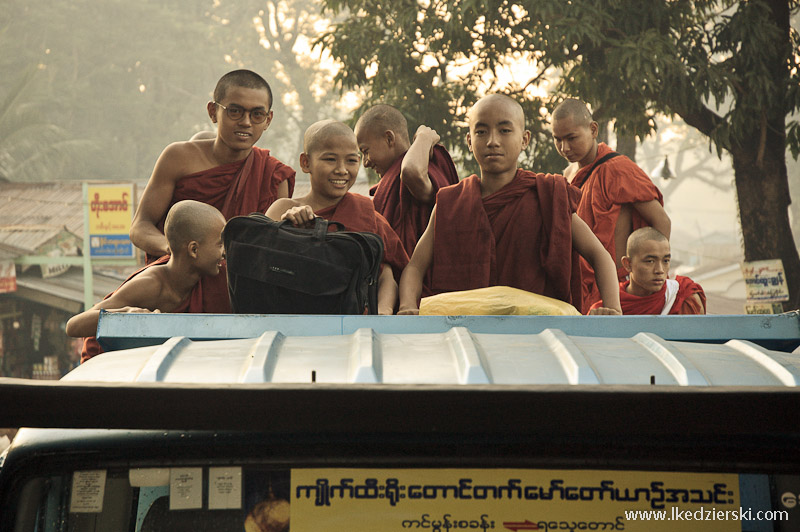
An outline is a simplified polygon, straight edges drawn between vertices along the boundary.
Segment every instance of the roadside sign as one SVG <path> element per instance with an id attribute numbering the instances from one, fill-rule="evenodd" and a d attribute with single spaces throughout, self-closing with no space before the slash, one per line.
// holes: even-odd
<path id="1" fill-rule="evenodd" d="M 87 208 L 89 212 L 89 240 L 90 246 L 89 253 L 91 257 L 132 258 L 136 255 L 129 237 L 129 233 L 133 215 L 134 184 L 88 184 Z"/>

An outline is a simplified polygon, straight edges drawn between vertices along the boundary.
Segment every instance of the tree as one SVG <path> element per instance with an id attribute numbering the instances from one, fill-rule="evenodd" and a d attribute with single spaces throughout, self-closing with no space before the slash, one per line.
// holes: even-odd
<path id="1" fill-rule="evenodd" d="M 172 6 L 150 0 L 140 2 L 79 0 L 67 3 L 50 0 L 10 0 L 11 4 L 0 16 L 0 26 L 6 29 L 0 35 L 2 49 L 15 51 L 0 58 L 0 67 L 13 80 L 32 67 L 37 71 L 26 91 L 40 96 L 46 102 L 41 107 L 49 127 L 60 129 L 68 139 L 88 141 L 94 148 L 91 152 L 73 146 L 68 162 L 50 166 L 38 176 L 39 180 L 70 179 L 145 179 L 150 175 L 155 159 L 167 143 L 189 138 L 196 123 L 204 121 L 203 111 L 215 74 L 208 59 L 218 57 L 217 63 L 222 63 L 222 53 L 206 40 L 207 20 L 202 13 L 193 13 L 188 2 Z M 27 150 L 30 155 L 51 145 L 51 139 L 44 138 Z"/>
<path id="2" fill-rule="evenodd" d="M 482 91 L 502 89 L 519 97 L 526 104 L 527 117 L 544 118 L 533 89 L 552 76 L 561 74 L 555 93 L 574 95 L 591 103 L 599 120 L 614 120 L 618 133 L 645 135 L 654 129 L 656 115 L 677 116 L 706 136 L 717 152 L 728 151 L 733 162 L 746 261 L 782 258 L 791 295 L 787 308 L 800 308 L 800 259 L 792 238 L 788 214 L 789 202 L 785 150 L 788 145 L 796 158 L 800 150 L 800 124 L 785 117 L 800 108 L 800 64 L 798 31 L 789 25 L 790 15 L 800 9 L 799 0 L 570 0 L 542 0 L 513 3 L 506 0 L 429 0 L 418 2 L 383 2 L 379 0 L 326 0 L 327 7 L 335 13 L 346 12 L 348 16 L 320 40 L 343 65 L 337 81 L 343 87 L 370 86 L 375 100 L 381 96 L 394 101 L 412 100 L 421 116 L 435 116 L 443 126 L 463 120 L 464 111 Z M 505 87 L 497 74 L 512 60 L 536 63 L 538 71 L 524 87 Z"/>
<path id="3" fill-rule="evenodd" d="M 291 2 L 279 0 L 219 1 L 205 4 L 187 0 L 172 1 L 76 0 L 67 3 L 54 0 L 8 0 L 0 14 L 0 48 L 14 52 L 0 55 L 0 68 L 5 83 L 0 86 L 0 103 L 9 97 L 11 89 L 25 81 L 26 87 L 19 95 L 13 111 L 25 111 L 25 120 L 14 126 L 15 136 L 13 155 L 0 146 L 0 156 L 6 164 L 27 172 L 25 180 L 85 179 L 147 180 L 160 153 L 168 143 L 187 139 L 197 131 L 213 127 L 204 110 L 216 82 L 226 71 L 246 67 L 264 75 L 276 90 L 276 118 L 261 142 L 289 164 L 296 164 L 303 129 L 333 107 L 322 83 L 324 73 L 310 57 L 297 58 L 304 40 L 312 39 L 319 20 L 319 7 L 314 0 Z M 3 146 L 12 145 L 4 130 L 0 140 Z M 9 178 L 21 181 L 23 175 L 15 171 Z M 51 156 L 58 149 L 64 157 Z"/>
<path id="4" fill-rule="evenodd" d="M 267 77 L 275 96 L 274 108 L 275 119 L 268 133 L 270 143 L 277 142 L 282 144 L 283 152 L 293 154 L 285 163 L 295 166 L 302 149 L 302 139 L 306 128 L 318 120 L 331 117 L 331 111 L 335 103 L 327 81 L 331 75 L 312 54 L 310 42 L 316 34 L 318 26 L 326 26 L 328 22 L 320 17 L 320 3 L 316 0 L 249 0 L 220 2 L 210 12 L 214 18 L 230 21 L 213 28 L 214 38 L 230 47 L 231 63 L 241 65 L 264 65 L 258 71 Z"/>
<path id="5" fill-rule="evenodd" d="M 48 110 L 50 103 L 47 99 L 31 90 L 36 76 L 40 72 L 31 67 L 18 75 L 11 77 L 7 90 L 0 92 L 0 178 L 16 181 L 37 181 L 52 168 L 61 166 L 70 161 L 75 148 L 91 150 L 94 146 L 88 142 L 69 138 L 65 131 L 49 121 L 51 114 Z"/>
<path id="6" fill-rule="evenodd" d="M 679 188 L 692 182 L 700 182 L 721 192 L 730 192 L 731 182 L 728 173 L 720 173 L 720 167 L 731 164 L 725 153 L 720 160 L 712 153 L 707 153 L 707 140 L 695 129 L 678 120 L 667 121 L 659 119 L 656 124 L 657 128 L 648 141 L 641 144 L 641 165 L 646 171 L 650 171 L 667 156 L 670 169 L 677 178 L 664 179 L 657 183 L 667 204 Z"/>
<path id="7" fill-rule="evenodd" d="M 336 16 L 347 15 L 321 35 L 317 43 L 329 51 L 342 66 L 333 80 L 339 89 L 364 88 L 365 96 L 356 114 L 379 102 L 392 104 L 400 108 L 408 120 L 411 133 L 421 124 L 434 128 L 458 165 L 472 172 L 477 171 L 477 166 L 469 155 L 465 140 L 466 126 L 465 113 L 475 102 L 483 91 L 503 89 L 516 97 L 523 106 L 526 116 L 538 117 L 545 101 L 530 90 L 536 82 L 544 80 L 541 76 L 524 84 L 500 82 L 495 72 L 521 58 L 525 54 L 510 52 L 482 54 L 478 50 L 486 44 L 480 43 L 478 23 L 455 32 L 448 24 L 455 23 L 452 14 L 462 3 L 452 6 L 445 2 L 383 2 L 379 0 L 323 0 L 326 9 Z M 532 142 L 524 157 L 529 163 L 536 159 L 538 168 L 555 172 L 562 171 L 566 163 L 555 151 L 544 123 L 538 120 L 529 120 L 527 125 L 532 132 Z M 475 10 L 483 10 L 484 6 L 475 5 Z"/>

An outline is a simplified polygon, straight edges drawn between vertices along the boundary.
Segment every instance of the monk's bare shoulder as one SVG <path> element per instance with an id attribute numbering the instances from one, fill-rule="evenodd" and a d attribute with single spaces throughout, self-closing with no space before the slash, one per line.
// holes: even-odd
<path id="1" fill-rule="evenodd" d="M 273 202 L 266 212 L 266 216 L 274 220 L 279 221 L 282 215 L 291 208 L 307 205 L 308 203 L 302 201 L 303 198 L 296 199 L 294 198 L 280 198 Z"/>
<path id="2" fill-rule="evenodd" d="M 164 177 L 177 179 L 184 176 L 204 171 L 217 166 L 212 155 L 214 140 L 210 139 L 193 141 L 181 141 L 172 143 L 165 148 L 160 157 L 158 164 L 161 168 Z"/>
<path id="3" fill-rule="evenodd" d="M 164 265 L 156 265 L 144 270 L 120 286 L 105 302 L 104 308 L 120 308 L 126 306 L 131 306 L 155 310 L 161 303 L 161 297 L 164 292 L 165 284 Z"/>

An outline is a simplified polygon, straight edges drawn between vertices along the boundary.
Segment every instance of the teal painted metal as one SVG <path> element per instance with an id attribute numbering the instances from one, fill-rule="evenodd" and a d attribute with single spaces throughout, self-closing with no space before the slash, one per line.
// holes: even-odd
<path id="1" fill-rule="evenodd" d="M 537 334 L 546 329 L 559 329 L 568 335 L 608 338 L 630 338 L 641 332 L 653 333 L 666 340 L 714 343 L 723 343 L 732 339 L 748 340 L 769 349 L 791 351 L 800 346 L 800 313 L 795 312 L 776 315 L 682 316 L 375 316 L 308 315 L 304 316 L 280 315 L 151 314 L 119 314 L 102 312 L 99 320 L 98 339 L 106 350 L 116 350 L 161 344 L 171 337 L 182 336 L 195 340 L 250 338 L 259 337 L 266 331 L 276 331 L 288 336 L 324 336 L 348 334 L 364 328 L 387 334 L 422 333 L 443 333 L 454 327 L 464 327 L 474 333 L 513 334 Z"/>

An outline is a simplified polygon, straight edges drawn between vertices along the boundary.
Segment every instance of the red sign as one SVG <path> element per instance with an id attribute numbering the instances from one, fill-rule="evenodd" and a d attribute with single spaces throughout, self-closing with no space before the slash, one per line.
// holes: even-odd
<path id="1" fill-rule="evenodd" d="M 17 290 L 17 286 L 15 270 L 15 264 L 11 260 L 6 262 L 0 262 L 0 293 L 5 293 L 14 292 Z"/>

